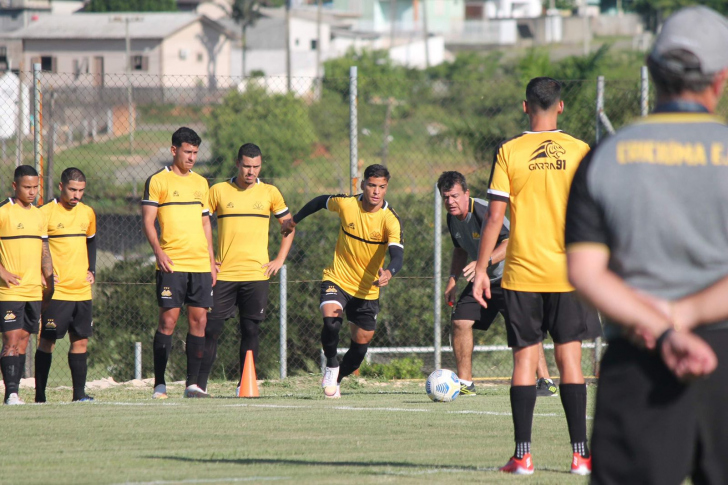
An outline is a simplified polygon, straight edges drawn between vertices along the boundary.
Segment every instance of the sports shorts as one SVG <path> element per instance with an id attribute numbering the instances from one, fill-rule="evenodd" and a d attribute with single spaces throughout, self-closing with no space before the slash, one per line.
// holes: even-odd
<path id="1" fill-rule="evenodd" d="M 212 309 L 208 316 L 208 320 L 213 319 L 225 320 L 234 316 L 237 307 L 240 317 L 255 320 L 265 320 L 269 289 L 269 280 L 244 282 L 222 281 L 218 280 L 214 288 L 214 292 Z"/>
<path id="2" fill-rule="evenodd" d="M 90 338 L 93 334 L 93 325 L 92 300 L 77 301 L 51 300 L 42 317 L 41 338 L 53 341 L 63 338 L 69 331 L 73 334 L 81 338 Z"/>
<path id="3" fill-rule="evenodd" d="M 676 485 L 684 483 L 684 477 L 691 477 L 695 484 L 728 484 L 728 414 L 725 407 L 728 399 L 728 331 L 701 327 L 694 332 L 712 347 L 718 358 L 718 368 L 708 376 L 688 383 L 681 382 L 667 369 L 658 353 L 638 348 L 622 338 L 611 341 L 601 363 L 591 446 L 593 457 L 591 483 L 599 485 L 635 484 Z"/>
<path id="4" fill-rule="evenodd" d="M 185 304 L 192 307 L 209 308 L 213 306 L 213 300 L 212 277 L 211 273 L 179 272 L 168 273 L 157 270 L 156 275 L 156 287 L 158 306 L 162 308 L 180 308 Z"/>
<path id="5" fill-rule="evenodd" d="M 0 323 L 0 332 L 5 332 L 22 329 L 32 334 L 37 334 L 39 328 L 41 305 L 41 301 L 0 301 L 0 313 L 2 316 Z"/>
<path id="6" fill-rule="evenodd" d="M 482 307 L 474 298 L 472 288 L 474 283 L 470 282 L 463 291 L 453 309 L 451 319 L 453 321 L 459 320 L 474 321 L 473 329 L 487 330 L 500 312 L 504 310 L 503 291 L 499 284 L 491 285 L 491 299 L 487 300 L 488 306 L 487 308 Z"/>
<path id="7" fill-rule="evenodd" d="M 367 300 L 354 297 L 343 290 L 333 282 L 324 280 L 321 285 L 320 308 L 329 303 L 335 303 L 344 310 L 347 320 L 356 325 L 364 330 L 375 331 L 377 317 L 379 310 L 379 300 Z"/>
<path id="8" fill-rule="evenodd" d="M 525 292 L 503 289 L 503 293 L 505 305 L 505 318 L 507 334 L 507 342 L 510 347 L 524 347 L 541 343 L 549 333 L 554 342 L 559 344 L 575 341 L 580 341 L 597 338 L 602 335 L 601 325 L 597 312 L 585 302 L 574 292 Z"/>

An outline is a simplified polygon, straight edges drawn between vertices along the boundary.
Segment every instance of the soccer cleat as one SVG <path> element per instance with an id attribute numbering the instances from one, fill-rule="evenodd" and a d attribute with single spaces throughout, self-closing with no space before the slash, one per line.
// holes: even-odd
<path id="1" fill-rule="evenodd" d="M 24 401 L 20 399 L 18 394 L 16 393 L 11 393 L 8 397 L 4 402 L 4 404 L 9 405 L 24 405 L 25 403 Z"/>
<path id="2" fill-rule="evenodd" d="M 340 385 L 326 387 L 325 386 L 324 391 L 325 398 L 333 399 L 337 399 L 341 398 L 340 389 Z"/>
<path id="3" fill-rule="evenodd" d="M 322 388 L 325 388 L 337 385 L 337 380 L 339 372 L 339 367 L 326 367 L 325 370 L 322 382 Z"/>
<path id="4" fill-rule="evenodd" d="M 587 458 L 583 457 L 579 452 L 573 454 L 573 458 L 571 464 L 571 468 L 570 473 L 580 475 L 591 475 L 591 456 Z"/>
<path id="5" fill-rule="evenodd" d="M 539 378 L 537 382 L 537 396 L 542 397 L 558 397 L 558 389 L 553 380 L 544 378 Z"/>
<path id="6" fill-rule="evenodd" d="M 86 395 L 84 395 L 84 396 L 78 399 L 73 399 L 73 402 L 93 402 L 94 400 L 94 398 L 90 396 Z"/>
<path id="7" fill-rule="evenodd" d="M 530 475 L 534 473 L 534 468 L 531 457 L 531 453 L 526 453 L 523 458 L 519 459 L 514 456 L 508 461 L 506 465 L 500 468 L 501 472 L 509 473 L 517 475 Z"/>
<path id="8" fill-rule="evenodd" d="M 160 384 L 155 387 L 154 390 L 152 397 L 154 399 L 167 399 L 168 397 L 166 391 L 166 385 L 164 384 Z"/>
<path id="9" fill-rule="evenodd" d="M 192 384 L 186 388 L 183 394 L 183 398 L 206 398 L 211 397 L 207 393 L 203 391 L 200 387 L 195 384 Z"/>
<path id="10" fill-rule="evenodd" d="M 476 390 L 474 384 L 474 383 L 467 385 L 463 383 L 461 383 L 461 385 L 459 395 L 462 396 L 476 396 Z"/>

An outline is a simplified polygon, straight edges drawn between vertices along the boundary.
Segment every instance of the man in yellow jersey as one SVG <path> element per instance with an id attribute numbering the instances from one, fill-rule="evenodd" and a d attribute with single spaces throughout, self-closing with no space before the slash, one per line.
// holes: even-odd
<path id="1" fill-rule="evenodd" d="M 357 196 L 335 195 L 322 195 L 311 200 L 290 220 L 284 222 L 282 232 L 285 236 L 305 217 L 324 208 L 339 214 L 341 224 L 332 264 L 323 271 L 320 304 L 324 323 L 321 338 L 326 361 L 322 386 L 326 398 L 340 398 L 340 381 L 358 369 L 366 354 L 368 345 L 374 334 L 379 306 L 379 289 L 387 285 L 390 279 L 401 270 L 403 261 L 403 236 L 399 217 L 385 200 L 390 174 L 386 167 L 376 164 L 366 167 L 361 187 L 363 192 Z M 339 366 L 337 355 L 340 328 L 343 322 L 344 312 L 350 323 L 351 343 Z M 382 269 L 388 247 L 391 262 L 386 269 Z"/>
<path id="2" fill-rule="evenodd" d="M 246 143 L 240 147 L 236 161 L 238 172 L 232 179 L 214 185 L 210 190 L 210 212 L 217 214 L 218 226 L 217 264 L 219 268 L 212 311 L 207 317 L 205 354 L 197 385 L 206 390 L 208 377 L 216 356 L 217 343 L 226 319 L 231 318 L 237 308 L 239 312 L 241 336 L 240 349 L 240 365 L 241 375 L 246 352 L 252 350 L 255 361 L 258 355 L 260 324 L 266 316 L 270 275 L 276 275 L 284 263 L 293 242 L 294 234 L 283 237 L 277 257 L 271 261 L 268 254 L 268 233 L 270 216 L 272 212 L 281 224 L 292 217 L 280 192 L 276 187 L 261 182 L 258 178 L 262 164 L 262 152 L 256 144 Z"/>
<path id="3" fill-rule="evenodd" d="M 533 413 L 536 397 L 535 375 L 539 357 L 539 345 L 549 332 L 555 344 L 555 360 L 560 373 L 560 395 L 565 412 L 572 446 L 571 473 L 585 475 L 591 473 L 591 459 L 587 445 L 586 428 L 586 387 L 581 368 L 581 341 L 601 336 L 601 329 L 596 312 L 577 297 L 567 277 L 564 235 L 566 205 L 571 181 L 580 162 L 589 149 L 587 144 L 557 129 L 557 120 L 564 108 L 559 81 L 545 77 L 537 77 L 528 82 L 523 108 L 529 119 L 531 129 L 501 144 L 496 151 L 488 194 L 490 200 L 488 217 L 484 223 L 473 290 L 474 296 L 483 306 L 488 307 L 484 296 L 491 297 L 487 263 L 496 244 L 508 204 L 511 208 L 511 232 L 502 280 L 508 345 L 513 349 L 514 363 L 510 394 L 515 433 L 516 449 L 514 455 L 500 471 L 517 474 L 532 474 L 534 469 L 530 450 Z"/>
<path id="4" fill-rule="evenodd" d="M 14 197 L 0 203 L 0 281 L 0 330 L 3 342 L 0 361 L 5 387 L 4 403 L 11 405 L 25 404 L 18 395 L 19 384 L 25 364 L 25 354 L 30 335 L 38 332 L 41 308 L 49 303 L 54 291 L 53 266 L 47 238 L 47 224 L 44 214 L 32 204 L 38 194 L 39 180 L 37 171 L 32 166 L 22 165 L 15 169 L 13 185 Z"/>
<path id="5" fill-rule="evenodd" d="M 93 209 L 81 202 L 85 192 L 86 178 L 82 171 L 76 168 L 67 168 L 62 172 L 59 187 L 60 197 L 41 206 L 41 212 L 46 216 L 48 237 L 53 263 L 55 289 L 52 300 L 42 315 L 42 327 L 39 346 L 35 356 L 36 403 L 46 402 L 46 387 L 56 340 L 63 338 L 68 331 L 71 346 L 68 356 L 68 363 L 71 373 L 73 388 L 73 401 L 94 401 L 85 392 L 87 369 L 87 351 L 88 339 L 93 333 L 92 300 L 91 286 L 95 280 L 96 246 L 96 217 Z"/>
<path id="6" fill-rule="evenodd" d="M 157 264 L 156 281 L 157 302 L 160 308 L 158 329 L 153 342 L 155 381 L 153 399 L 167 399 L 165 372 L 171 349 L 173 332 L 182 306 L 187 305 L 189 328 L 186 339 L 187 375 L 184 397 L 210 397 L 197 384 L 198 376 L 204 353 L 207 312 L 212 305 L 212 288 L 215 284 L 216 276 L 208 203 L 209 197 L 209 186 L 205 179 L 192 171 L 201 141 L 197 133 L 183 126 L 172 135 L 172 163 L 150 177 L 146 182 L 142 206 L 144 232 L 154 252 Z M 162 232 L 158 240 L 154 224 L 156 218 Z"/>

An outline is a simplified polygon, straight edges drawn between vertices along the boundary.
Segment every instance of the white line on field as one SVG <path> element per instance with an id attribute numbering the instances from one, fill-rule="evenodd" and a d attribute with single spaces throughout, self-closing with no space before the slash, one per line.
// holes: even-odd
<path id="1" fill-rule="evenodd" d="M 275 476 L 271 477 L 260 476 L 256 477 L 246 477 L 218 478 L 196 479 L 172 480 L 164 480 L 145 482 L 123 482 L 123 484 L 115 484 L 118 485 L 156 485 L 179 484 L 189 484 L 212 483 L 232 483 L 241 482 L 264 481 L 271 481 L 288 480 L 292 477 L 283 477 Z"/>

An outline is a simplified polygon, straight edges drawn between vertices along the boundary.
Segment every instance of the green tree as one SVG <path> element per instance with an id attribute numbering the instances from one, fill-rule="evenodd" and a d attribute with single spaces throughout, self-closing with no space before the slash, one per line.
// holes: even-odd
<path id="1" fill-rule="evenodd" d="M 665 18 L 675 11 L 687 6 L 696 5 L 703 5 L 711 8 L 725 15 L 728 14 L 728 2 L 721 0 L 628 0 L 623 3 L 626 10 L 634 11 L 643 15 L 650 30 L 656 31 L 659 26 Z"/>
<path id="2" fill-rule="evenodd" d="M 177 5 L 175 0 L 90 0 L 86 11 L 93 12 L 166 12 L 177 11 Z"/>

